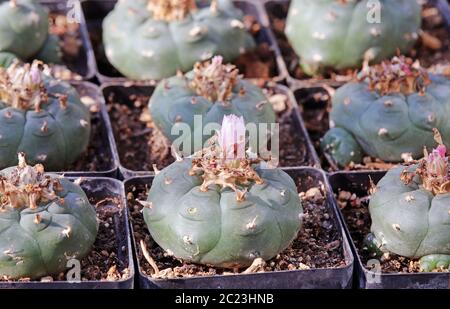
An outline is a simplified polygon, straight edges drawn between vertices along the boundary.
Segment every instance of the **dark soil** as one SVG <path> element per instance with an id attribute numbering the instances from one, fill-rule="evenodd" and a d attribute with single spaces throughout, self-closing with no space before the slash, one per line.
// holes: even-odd
<path id="1" fill-rule="evenodd" d="M 118 235 L 126 235 L 126 227 L 123 223 L 122 214 L 123 205 L 121 197 L 109 192 L 103 193 L 108 196 L 99 196 L 98 191 L 90 191 L 89 185 L 84 185 L 82 180 L 81 184 L 88 197 L 91 204 L 95 207 L 99 224 L 99 229 L 96 240 L 89 255 L 81 260 L 81 281 L 115 281 L 129 278 L 130 271 L 127 259 L 121 258 L 127 255 L 127 247 L 123 245 L 119 247 L 120 242 Z M 56 275 L 48 276 L 42 278 L 37 281 L 66 281 L 66 273 L 61 273 Z M 23 282 L 31 281 L 30 278 L 22 278 L 16 281 Z M 6 278 L 0 278 L 0 281 L 14 282 Z"/>
<path id="2" fill-rule="evenodd" d="M 266 262 L 265 266 L 258 272 L 307 269 L 314 268 L 333 268 L 342 267 L 346 265 L 343 255 L 342 242 L 338 229 L 325 203 L 323 192 L 320 187 L 315 187 L 300 194 L 303 198 L 304 216 L 304 223 L 302 229 L 290 247 L 272 259 Z M 143 240 L 147 251 L 158 267 L 159 273 L 158 278 L 169 278 L 234 274 L 241 273 L 245 269 L 235 270 L 230 270 L 209 266 L 186 263 L 169 255 L 152 240 L 142 216 L 142 205 L 135 200 L 146 200 L 148 187 L 144 185 L 137 185 L 126 188 L 127 192 L 128 207 L 131 215 L 131 220 L 139 262 L 142 272 L 149 276 L 153 275 L 154 271 L 143 255 L 142 248 L 139 243 Z M 297 179 L 297 183 L 308 182 L 308 179 Z"/>
<path id="3" fill-rule="evenodd" d="M 76 162 L 66 169 L 68 171 L 83 171 L 87 172 L 102 171 L 107 171 L 111 169 L 113 165 L 113 160 L 107 135 L 105 125 L 102 119 L 99 106 L 95 104 L 90 106 L 91 116 L 91 134 L 88 148 L 85 153 L 78 158 Z M 86 97 L 82 97 L 82 100 L 86 100 Z M 89 98 L 90 102 L 91 98 Z"/>
<path id="4" fill-rule="evenodd" d="M 429 6 L 425 6 L 422 15 L 422 28 L 426 34 L 419 39 L 416 45 L 408 56 L 419 59 L 422 66 L 427 67 L 438 64 L 447 63 L 450 61 L 450 38 L 446 28 L 442 17 L 436 9 Z M 273 30 L 283 58 L 285 62 L 290 76 L 295 79 L 306 80 L 308 79 L 313 82 L 327 78 L 340 82 L 351 80 L 353 73 L 350 69 L 337 72 L 330 71 L 323 75 L 312 78 L 306 75 L 299 66 L 299 58 L 290 45 L 284 33 L 285 25 L 289 6 L 289 2 L 284 2 L 278 3 L 273 1 L 266 4 L 266 10 L 269 16 L 271 29 Z"/>
<path id="5" fill-rule="evenodd" d="M 246 27 L 255 39 L 257 45 L 255 49 L 246 52 L 238 57 L 233 63 L 238 67 L 240 71 L 246 78 L 267 79 L 277 77 L 279 74 L 277 67 L 275 55 L 268 41 L 265 37 L 264 29 L 262 27 L 253 16 L 247 15 L 244 18 L 244 23 Z M 99 73 L 108 78 L 117 78 L 124 77 L 109 62 L 106 57 L 102 40 L 101 21 L 96 22 L 90 21 L 89 33 L 97 62 Z"/>
<path id="6" fill-rule="evenodd" d="M 159 136 L 154 135 L 155 130 L 149 114 L 147 106 L 150 96 L 141 94 L 137 95 L 133 94 L 125 97 L 114 92 L 114 89 L 107 98 L 108 109 L 111 120 L 113 131 L 117 144 L 121 165 L 128 169 L 135 171 L 153 171 L 152 165 L 156 164 L 157 168 L 160 169 L 168 165 L 174 161 L 169 149 Z M 313 163 L 308 151 L 306 139 L 300 132 L 293 114 L 293 110 L 289 107 L 277 114 L 277 120 L 280 124 L 280 166 L 286 167 L 312 165 Z M 275 94 L 273 90 L 269 88 L 267 95 L 270 98 L 276 96 L 287 101 L 287 97 L 282 94 Z"/>
<path id="7" fill-rule="evenodd" d="M 367 265 L 369 260 L 374 259 L 374 257 L 367 249 L 364 243 L 364 239 L 369 232 L 370 234 L 371 220 L 368 208 L 370 197 L 361 192 L 355 193 L 347 191 L 340 191 L 337 195 L 338 204 L 343 214 L 351 235 L 363 264 L 363 265 Z M 382 272 L 389 273 L 396 273 L 400 272 L 407 273 L 415 273 L 420 272 L 420 267 L 419 262 L 420 261 L 392 254 L 384 255 L 379 259 Z"/>

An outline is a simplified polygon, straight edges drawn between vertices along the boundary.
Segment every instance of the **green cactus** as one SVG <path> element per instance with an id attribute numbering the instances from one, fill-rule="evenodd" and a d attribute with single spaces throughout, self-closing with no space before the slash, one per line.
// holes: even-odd
<path id="1" fill-rule="evenodd" d="M 0 68 L 0 168 L 17 165 L 17 152 L 24 152 L 31 164 L 42 163 L 51 171 L 61 170 L 67 167 L 72 163 L 86 150 L 89 140 L 91 127 L 89 110 L 81 101 L 77 91 L 67 83 L 58 81 L 44 74 L 41 70 L 41 64 L 37 60 L 31 64 L 20 65 L 17 61 L 6 69 Z"/>
<path id="2" fill-rule="evenodd" d="M 111 64 L 125 76 L 135 79 L 160 79 L 172 76 L 179 70 L 186 71 L 191 70 L 195 62 L 208 59 L 217 54 L 223 55 L 226 61 L 231 61 L 238 57 L 240 53 L 255 46 L 253 39 L 247 32 L 241 19 L 243 14 L 228 0 L 218 0 L 211 1 L 211 7 L 197 7 L 195 0 L 137 0 L 133 1 L 119 1 L 112 12 L 103 21 L 103 40 L 107 57 Z"/>
<path id="3" fill-rule="evenodd" d="M 202 148 L 205 141 L 214 135 L 203 132 L 206 126 L 221 123 L 225 115 L 232 114 L 243 116 L 246 123 L 261 124 L 274 124 L 276 120 L 274 110 L 262 90 L 250 82 L 240 78 L 238 70 L 231 64 L 223 65 L 221 56 L 216 56 L 210 61 L 196 64 L 193 71 L 189 72 L 185 75 L 178 75 L 162 81 L 155 90 L 149 102 L 149 110 L 155 125 L 171 142 L 187 145 L 191 144 L 191 151 L 183 149 L 183 153 L 189 154 Z M 191 130 L 191 136 L 179 135 L 187 124 Z M 252 143 L 252 150 L 260 149 L 265 145 Z M 201 141 L 197 146 L 194 142 L 198 135 Z M 201 116 L 201 123 L 195 121 L 196 116 Z"/>
<path id="4" fill-rule="evenodd" d="M 411 59 L 403 57 L 394 57 L 392 61 L 383 63 L 364 70 L 358 82 L 350 82 L 337 90 L 332 101 L 332 109 L 330 113 L 330 123 L 332 128 L 324 137 L 322 143 L 322 149 L 332 157 L 340 166 L 345 167 L 351 162 L 360 163 L 361 159 L 361 153 L 389 162 L 399 162 L 408 157 L 420 158 L 424 146 L 431 148 L 435 145 L 433 138 L 433 129 L 437 128 L 443 135 L 445 144 L 450 146 L 450 126 L 448 122 L 450 115 L 450 102 L 448 94 L 450 90 L 450 81 L 442 76 L 434 75 L 428 75 L 417 62 L 413 63 Z"/>
<path id="5" fill-rule="evenodd" d="M 26 165 L 24 154 L 19 154 L 19 165 L 0 171 L 0 276 L 10 279 L 30 278 L 35 279 L 48 275 L 57 274 L 66 269 L 68 259 L 80 259 L 87 255 L 96 238 L 98 227 L 95 210 L 80 187 L 61 176 L 49 174 L 44 174 L 43 166 L 39 164 L 33 167 Z"/>
<path id="6" fill-rule="evenodd" d="M 292 46 L 300 58 L 301 65 L 305 73 L 312 75 L 331 69 L 336 70 L 359 67 L 364 60 L 377 62 L 393 56 L 398 48 L 405 53 L 412 47 L 417 38 L 421 23 L 421 7 L 416 0 L 381 0 L 377 1 L 367 0 L 292 0 L 287 20 L 285 32 Z"/>
<path id="7" fill-rule="evenodd" d="M 20 60 L 13 54 L 8 52 L 0 52 L 0 67 L 5 68 L 7 68 L 16 61 Z"/>
<path id="8" fill-rule="evenodd" d="M 48 63 L 60 63 L 62 54 L 59 45 L 59 37 L 50 37 L 49 33 L 48 12 L 42 5 L 33 0 L 11 0 L 9 1 L 1 1 L 0 8 L 0 43 L 0 52 L 9 52 L 15 55 L 23 61 L 38 59 Z M 49 52 L 50 48 L 53 51 Z"/>
<path id="9" fill-rule="evenodd" d="M 379 249 L 410 258 L 420 258 L 422 271 L 429 271 L 440 267 L 449 268 L 450 258 L 450 183 L 448 176 L 448 160 L 445 146 L 441 145 L 416 164 L 405 167 L 401 166 L 393 168 L 380 180 L 370 201 L 369 208 L 372 221 L 371 231 Z"/>
<path id="10" fill-rule="evenodd" d="M 294 181 L 282 170 L 268 168 L 254 156 L 246 155 L 245 148 L 245 128 L 243 119 L 231 115 L 225 117 L 219 136 L 219 141 L 213 138 L 212 146 L 203 150 L 193 157 L 178 160 L 158 173 L 154 179 L 147 200 L 141 203 L 145 206 L 143 212 L 144 218 L 152 237 L 163 249 L 177 257 L 187 261 L 229 268 L 249 266 L 255 258 L 270 259 L 287 247 L 296 236 L 300 228 L 303 211 Z"/>

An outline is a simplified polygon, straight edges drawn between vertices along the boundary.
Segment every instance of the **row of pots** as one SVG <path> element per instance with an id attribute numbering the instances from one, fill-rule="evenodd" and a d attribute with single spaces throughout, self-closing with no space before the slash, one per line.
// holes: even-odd
<path id="1" fill-rule="evenodd" d="M 290 77 L 269 26 L 269 20 L 264 10 L 274 3 L 287 1 L 234 1 L 246 13 L 258 17 L 259 23 L 263 25 L 258 40 L 268 43 L 271 47 L 278 66 L 271 82 L 265 84 L 275 94 L 279 94 L 286 98 L 287 111 L 305 147 L 301 164 L 282 166 L 295 179 L 313 179 L 307 184 L 297 184 L 305 192 L 314 187 L 322 186 L 325 199 L 325 207 L 329 212 L 331 224 L 337 229 L 344 263 L 340 267 L 316 268 L 245 274 L 167 279 L 156 279 L 145 272 L 142 266 L 142 249 L 135 235 L 128 205 L 132 202 L 128 195 L 138 186 L 150 185 L 154 175 L 151 170 L 135 170 L 127 167 L 127 159 L 120 156 L 120 146 L 111 123 L 111 110 L 106 102 L 112 96 L 119 99 L 121 104 L 134 105 L 131 95 L 140 95 L 151 96 L 154 89 L 154 83 L 133 82 L 120 77 L 108 77 L 108 68 L 102 67 L 96 62 L 88 30 L 99 29 L 102 19 L 113 6 L 116 1 L 83 1 L 82 6 L 84 14 L 80 28 L 80 34 L 84 53 L 80 56 L 79 65 L 75 69 L 85 80 L 96 79 L 102 84 L 100 88 L 89 82 L 72 82 L 82 96 L 88 97 L 97 108 L 93 110 L 93 120 L 98 123 L 96 136 L 100 142 L 96 144 L 93 152 L 103 157 L 103 164 L 97 165 L 90 171 L 70 171 L 63 174 L 72 177 L 83 177 L 82 185 L 88 196 L 116 196 L 120 202 L 115 205 L 113 233 L 116 237 L 116 252 L 122 268 L 128 270 L 123 278 L 113 281 L 86 281 L 71 283 L 65 281 L 45 282 L 0 282 L 0 287 L 9 288 L 27 288 L 31 287 L 54 288 L 132 288 L 138 286 L 142 288 L 352 288 L 449 288 L 450 273 L 381 273 L 378 269 L 370 270 L 352 238 L 352 232 L 344 215 L 339 209 L 339 204 L 336 198 L 342 190 L 365 196 L 370 184 L 370 179 L 376 182 L 383 176 L 385 172 L 336 172 L 326 173 L 320 170 L 321 163 L 302 119 L 301 113 L 307 113 L 307 106 L 297 105 L 305 96 L 305 91 L 323 93 L 327 92 L 326 88 L 316 88 L 305 90 L 304 84 Z M 64 12 L 68 9 L 65 2 L 55 1 L 43 1 L 53 11 Z M 287 81 L 293 92 L 284 85 L 273 83 Z"/>

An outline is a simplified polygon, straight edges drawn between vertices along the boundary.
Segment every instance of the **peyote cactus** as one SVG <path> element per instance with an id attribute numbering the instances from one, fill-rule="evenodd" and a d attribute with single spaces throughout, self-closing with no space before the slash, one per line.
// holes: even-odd
<path id="1" fill-rule="evenodd" d="M 231 115 L 225 117 L 219 134 L 211 139 L 211 146 L 202 150 L 190 158 L 180 159 L 158 173 L 153 181 L 147 201 L 141 202 L 144 206 L 143 215 L 153 239 L 164 249 L 178 258 L 193 262 L 229 268 L 248 266 L 256 258 L 268 260 L 286 248 L 296 236 L 301 227 L 303 211 L 294 181 L 282 170 L 268 168 L 254 155 L 245 150 L 245 125 L 242 117 Z"/>
<path id="2" fill-rule="evenodd" d="M 299 55 L 302 68 L 309 75 L 320 73 L 327 69 L 341 69 L 358 67 L 364 60 L 378 62 L 394 55 L 397 49 L 406 52 L 411 48 L 418 37 L 418 33 L 421 25 L 421 7 L 416 0 L 380 0 L 376 2 L 371 0 L 292 0 L 286 24 L 286 34 L 295 51 Z"/>
<path id="3" fill-rule="evenodd" d="M 125 76 L 136 79 L 160 79 L 172 76 L 179 70 L 186 71 L 191 70 L 195 62 L 208 59 L 217 54 L 223 55 L 226 61 L 231 61 L 238 57 L 240 53 L 255 46 L 253 39 L 247 32 L 241 19 L 243 14 L 228 0 L 212 0 L 209 7 L 197 7 L 196 0 L 136 0 L 132 1 L 119 1 L 112 12 L 103 21 L 103 39 L 106 55 L 111 64 Z"/>
<path id="4" fill-rule="evenodd" d="M 80 259 L 87 255 L 96 238 L 98 227 L 95 210 L 81 188 L 63 177 L 44 173 L 44 167 L 39 164 L 33 167 L 26 164 L 24 154 L 19 153 L 19 166 L 9 168 L 0 172 L 0 276 L 10 279 L 30 278 L 34 279 L 44 276 L 58 273 L 65 270 L 68 259 Z"/>
<path id="5" fill-rule="evenodd" d="M 200 135 L 202 143 L 198 145 L 191 143 L 191 149 L 196 151 L 201 149 L 204 142 L 212 136 L 203 133 L 204 127 L 211 123 L 220 124 L 226 114 L 234 114 L 243 116 L 246 123 L 263 124 L 272 124 L 276 122 L 274 110 L 262 90 L 250 82 L 241 78 L 237 69 L 231 64 L 222 64 L 222 56 L 216 56 L 210 61 L 195 64 L 194 70 L 184 75 L 178 75 L 162 81 L 155 90 L 149 102 L 149 109 L 154 123 L 165 136 L 173 143 L 179 136 L 179 132 L 186 123 L 190 126 L 193 136 L 186 136 L 186 142 L 181 135 L 181 141 L 187 144 L 192 137 L 192 143 L 196 137 Z M 202 116 L 201 124 L 195 125 L 195 116 Z M 252 144 L 252 149 L 256 151 L 261 145 Z M 187 154 L 191 154 L 191 152 L 183 150 Z"/>
<path id="6" fill-rule="evenodd" d="M 49 30 L 48 13 L 45 8 L 34 0 L 10 0 L 8 1 L 0 1 L 0 20 L 2 21 L 0 25 L 0 52 L 9 52 L 15 55 L 19 58 L 24 61 L 36 59 L 49 63 L 61 63 L 62 53 L 59 44 L 59 38 L 49 34 Z"/>
<path id="7" fill-rule="evenodd" d="M 8 69 L 0 68 L 0 168 L 17 165 L 17 152 L 25 152 L 31 164 L 42 163 L 50 170 L 61 170 L 75 161 L 79 155 L 85 151 L 88 145 L 90 134 L 90 113 L 87 107 L 82 103 L 76 90 L 68 84 L 56 80 L 42 72 L 42 63 L 35 61 L 31 64 L 21 65 L 17 62 L 13 63 Z"/>
<path id="8" fill-rule="evenodd" d="M 406 158 L 420 158 L 423 146 L 430 148 L 436 145 L 433 141 L 433 128 L 437 128 L 442 133 L 445 145 L 450 145 L 450 125 L 448 121 L 450 114 L 450 81 L 441 76 L 428 74 L 419 64 L 406 57 L 401 56 L 363 70 L 358 81 L 349 83 L 338 89 L 333 98 L 330 119 L 331 130 L 324 137 L 322 143 L 322 149 L 332 157 L 338 165 L 345 167 L 351 162 L 360 163 L 364 154 L 389 162 L 399 162 Z"/>
<path id="9" fill-rule="evenodd" d="M 380 180 L 370 201 L 369 208 L 372 220 L 371 230 L 373 236 L 368 238 L 382 251 L 386 251 L 410 258 L 419 258 L 422 271 L 430 271 L 437 268 L 450 268 L 450 179 L 446 147 L 442 144 L 429 155 L 425 152 L 425 157 L 416 164 L 405 167 L 401 166 L 393 168 Z"/>

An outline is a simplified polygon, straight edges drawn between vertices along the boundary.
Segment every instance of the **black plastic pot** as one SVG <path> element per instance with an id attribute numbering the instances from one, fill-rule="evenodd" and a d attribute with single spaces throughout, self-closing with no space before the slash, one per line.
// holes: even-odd
<path id="1" fill-rule="evenodd" d="M 85 80 L 90 80 L 95 77 L 96 69 L 95 59 L 85 21 L 81 11 L 81 9 L 79 13 L 80 21 L 80 27 L 79 27 L 81 43 L 82 43 L 80 53 L 77 58 L 74 62 L 66 63 L 65 64 L 70 70 L 78 74 Z M 75 8 L 68 5 L 72 3 L 65 0 L 38 0 L 38 2 L 48 8 L 50 12 L 67 14 Z M 73 1 L 73 6 L 76 5 L 77 1 Z"/>
<path id="2" fill-rule="evenodd" d="M 319 167 L 320 163 L 316 153 L 307 133 L 300 115 L 298 109 L 296 102 L 290 90 L 286 87 L 282 85 L 271 83 L 264 87 L 276 93 L 287 96 L 288 112 L 291 116 L 291 119 L 300 140 L 299 144 L 304 145 L 304 156 L 302 156 L 302 162 L 298 166 L 310 166 Z M 116 102 L 130 106 L 133 106 L 133 102 L 130 99 L 130 95 L 138 95 L 151 96 L 155 86 L 146 86 L 141 83 L 134 83 L 130 82 L 126 83 L 110 82 L 108 83 L 104 83 L 101 88 L 105 100 L 107 101 L 110 96 L 114 96 Z M 117 143 L 117 136 L 116 138 L 114 156 L 117 156 L 117 164 L 119 168 L 120 177 L 124 179 L 136 176 L 154 175 L 153 170 L 132 170 L 126 167 L 126 160 L 120 156 L 120 152 L 117 147 L 121 147 Z"/>
<path id="3" fill-rule="evenodd" d="M 310 88 L 320 87 L 323 85 L 327 85 L 333 87 L 337 87 L 343 85 L 346 81 L 337 81 L 332 79 L 324 78 L 305 77 L 305 79 L 297 79 L 290 74 L 288 68 L 288 64 L 282 54 L 274 32 L 271 26 L 271 22 L 268 13 L 269 11 L 281 18 L 285 18 L 286 15 L 282 8 L 290 3 L 290 0 L 262 0 L 260 5 L 261 9 L 261 14 L 260 19 L 265 27 L 269 28 L 269 37 L 272 41 L 271 46 L 277 46 L 274 50 L 276 54 L 276 58 L 278 62 L 278 66 L 281 75 L 286 76 L 286 79 L 289 86 L 295 88 Z M 444 19 L 446 25 L 450 32 L 450 7 L 447 0 L 427 0 L 429 4 L 433 5 L 439 10 Z"/>
<path id="4" fill-rule="evenodd" d="M 81 183 L 83 189 L 89 198 L 94 197 L 97 199 L 114 198 L 120 199 L 122 207 L 114 215 L 113 219 L 114 225 L 110 227 L 114 230 L 116 238 L 116 248 L 115 252 L 119 262 L 117 266 L 120 268 L 128 268 L 129 274 L 128 278 L 115 281 L 90 281 L 72 282 L 64 281 L 42 282 L 38 281 L 22 282 L 0 282 L 0 288 L 5 289 L 132 289 L 134 286 L 134 266 L 131 241 L 129 230 L 129 226 L 128 213 L 125 208 L 125 200 L 123 183 L 117 180 L 108 178 L 84 178 L 83 176 Z M 109 205 L 106 207 L 116 207 L 118 206 Z M 70 178 L 72 181 L 76 178 Z"/>
<path id="5" fill-rule="evenodd" d="M 450 273 L 378 273 L 368 270 L 364 264 L 358 252 L 344 217 L 340 212 L 341 217 L 347 236 L 350 240 L 350 244 L 355 257 L 354 286 L 361 289 L 450 289 Z M 369 175 L 375 184 L 384 176 L 385 172 L 337 172 L 329 176 L 329 181 L 333 190 L 336 194 L 341 190 L 348 191 L 354 193 L 358 196 L 365 196 L 370 185 Z M 335 199 L 337 209 L 337 204 Z"/>
<path id="6" fill-rule="evenodd" d="M 292 91 L 298 105 L 299 109 L 301 115 L 307 131 L 318 155 L 322 168 L 327 171 L 338 171 L 340 168 L 335 163 L 332 158 L 323 152 L 320 147 L 320 141 L 329 129 L 329 109 L 331 106 L 331 96 L 328 88 L 320 87 L 309 88 L 299 87 L 293 87 Z M 318 122 L 316 121 L 322 119 Z"/>
<path id="7" fill-rule="evenodd" d="M 102 21 L 104 18 L 114 7 L 116 0 L 84 0 L 82 3 L 82 8 L 91 40 L 97 62 L 97 77 L 101 83 L 108 82 L 124 82 L 131 81 L 119 73 L 108 61 L 105 55 L 102 39 Z M 233 1 L 235 5 L 241 9 L 245 13 L 257 17 L 259 22 L 261 23 L 259 10 L 253 3 L 243 0 L 239 0 L 237 1 Z M 267 28 L 263 27 L 255 40 L 259 43 L 268 43 L 272 50 L 276 49 L 276 47 L 270 43 L 273 42 L 269 37 L 269 32 Z M 270 79 L 274 81 L 282 81 L 287 77 L 276 67 L 275 71 Z M 151 84 L 156 81 L 146 81 Z M 272 57 L 276 57 L 275 52 Z"/>
<path id="8" fill-rule="evenodd" d="M 326 207 L 330 210 L 330 216 L 333 224 L 337 226 L 338 233 L 341 237 L 343 254 L 345 261 L 345 266 L 338 268 L 319 268 L 315 269 L 257 273 L 253 274 L 221 275 L 205 277 L 178 278 L 176 279 L 154 279 L 146 275 L 141 268 L 135 246 L 139 246 L 134 238 L 134 244 L 136 263 L 139 275 L 138 279 L 140 288 L 147 289 L 163 288 L 198 289 L 237 289 L 287 289 L 314 288 L 318 289 L 337 288 L 351 288 L 352 284 L 353 262 L 354 259 L 346 236 L 339 219 L 339 212 L 335 207 L 331 190 L 324 172 L 314 168 L 295 168 L 285 170 L 294 178 L 299 177 L 303 180 L 301 184 L 303 192 L 311 187 L 322 184 L 326 187 L 327 197 Z M 154 176 L 148 176 L 146 177 L 135 177 L 125 181 L 125 192 L 129 192 L 133 186 L 140 185 L 146 185 L 150 186 Z"/>
<path id="9" fill-rule="evenodd" d="M 69 176 L 75 177 L 80 176 L 103 177 L 109 177 L 116 178 L 118 173 L 117 157 L 115 153 L 115 145 L 110 123 L 103 97 L 100 92 L 99 87 L 89 82 L 83 82 L 73 81 L 71 83 L 77 90 L 82 98 L 85 96 L 91 98 L 100 109 L 97 113 L 91 113 L 91 123 L 98 123 L 99 132 L 91 132 L 92 137 L 91 142 L 94 138 L 99 143 L 95 150 L 95 156 L 103 156 L 103 165 L 99 170 L 91 171 L 82 170 L 56 171 L 57 172 Z"/>

